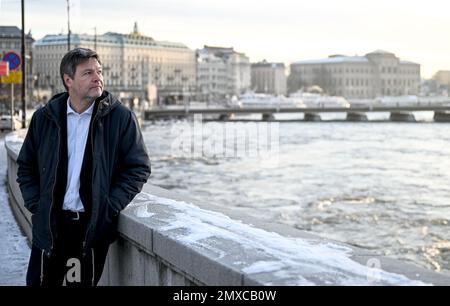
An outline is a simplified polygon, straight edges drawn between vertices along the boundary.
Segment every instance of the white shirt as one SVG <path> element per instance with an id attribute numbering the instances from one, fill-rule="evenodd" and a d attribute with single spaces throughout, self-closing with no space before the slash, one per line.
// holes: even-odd
<path id="1" fill-rule="evenodd" d="M 90 122 L 93 111 L 94 103 L 85 111 L 81 114 L 79 114 L 72 109 L 70 105 L 70 97 L 67 101 L 67 135 L 68 157 L 68 162 L 67 185 L 63 205 L 63 210 L 67 210 L 80 212 L 84 212 L 84 207 L 79 194 L 80 184 L 80 177 L 84 153 L 88 136 Z"/>

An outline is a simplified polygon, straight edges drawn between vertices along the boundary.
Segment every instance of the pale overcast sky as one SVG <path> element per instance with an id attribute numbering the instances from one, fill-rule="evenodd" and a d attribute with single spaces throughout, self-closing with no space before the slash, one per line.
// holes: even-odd
<path id="1" fill-rule="evenodd" d="M 204 44 L 231 47 L 237 51 L 246 53 L 252 62 L 264 59 L 283 62 L 288 64 L 294 61 L 327 57 L 331 54 L 360 55 L 379 49 L 393 52 L 402 59 L 422 63 L 422 77 L 430 77 L 438 70 L 450 70 L 450 13 L 450 2 L 446 0 L 315 0 L 308 1 L 294 0 L 125 0 L 71 0 L 71 31 L 94 34 L 94 26 L 99 34 L 109 31 L 128 33 L 132 31 L 134 21 L 138 22 L 140 32 L 155 39 L 182 42 L 192 49 L 201 48 Z M 25 0 L 26 10 L 26 30 L 31 29 L 35 39 L 42 38 L 45 34 L 67 32 L 66 0 Z M 0 0 L 0 25 L 20 25 L 20 0 Z"/>

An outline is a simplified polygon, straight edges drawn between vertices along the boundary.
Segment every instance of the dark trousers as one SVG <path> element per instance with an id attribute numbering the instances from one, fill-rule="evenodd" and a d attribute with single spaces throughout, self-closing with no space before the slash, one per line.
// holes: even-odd
<path id="1" fill-rule="evenodd" d="M 109 246 L 96 247 L 87 251 L 84 257 L 82 253 L 83 247 L 83 242 L 85 238 L 87 223 L 86 217 L 82 214 L 79 220 L 74 220 L 73 214 L 65 213 L 59 213 L 57 218 L 58 224 L 58 238 L 54 240 L 54 245 L 50 258 L 43 251 L 33 245 L 30 257 L 27 274 L 27 286 L 42 286 L 47 287 L 58 286 L 62 286 L 65 281 L 65 286 L 83 287 L 96 286 L 101 276 Z"/>

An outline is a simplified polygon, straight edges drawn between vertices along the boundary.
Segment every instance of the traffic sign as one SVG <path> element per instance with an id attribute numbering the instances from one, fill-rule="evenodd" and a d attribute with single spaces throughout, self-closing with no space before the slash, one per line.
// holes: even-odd
<path id="1" fill-rule="evenodd" d="M 9 73 L 9 62 L 4 61 L 0 61 L 0 76 L 7 76 Z"/>
<path id="2" fill-rule="evenodd" d="M 21 84 L 22 82 L 22 71 L 10 71 L 8 76 L 1 76 L 0 79 L 0 83 L 7 84 Z"/>
<path id="3" fill-rule="evenodd" d="M 22 63 L 21 58 L 17 53 L 13 52 L 7 52 L 3 57 L 3 61 L 5 61 L 9 62 L 9 69 L 11 70 L 15 70 L 19 68 L 21 64 Z"/>

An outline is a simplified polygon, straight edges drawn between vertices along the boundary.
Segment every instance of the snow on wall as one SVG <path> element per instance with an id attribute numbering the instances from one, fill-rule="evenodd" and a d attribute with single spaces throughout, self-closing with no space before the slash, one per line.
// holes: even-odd
<path id="1" fill-rule="evenodd" d="M 411 280 L 405 276 L 380 270 L 376 271 L 351 259 L 352 249 L 336 243 L 305 239 L 284 237 L 276 233 L 257 228 L 232 219 L 220 213 L 202 209 L 191 203 L 159 197 L 143 192 L 137 196 L 135 200 L 126 209 L 139 218 L 150 218 L 158 221 L 155 229 L 170 235 L 179 242 L 196 248 L 207 249 L 218 255 L 218 260 L 226 256 L 228 252 L 226 244 L 216 243 L 210 241 L 229 241 L 234 246 L 238 245 L 243 248 L 246 254 L 251 254 L 250 258 L 265 258 L 257 261 L 243 261 L 238 257 L 233 264 L 243 272 L 250 275 L 269 272 L 281 279 L 290 279 L 289 284 L 294 285 L 332 284 L 337 285 L 373 285 L 375 271 L 377 284 L 398 285 L 428 285 L 419 281 Z"/>

